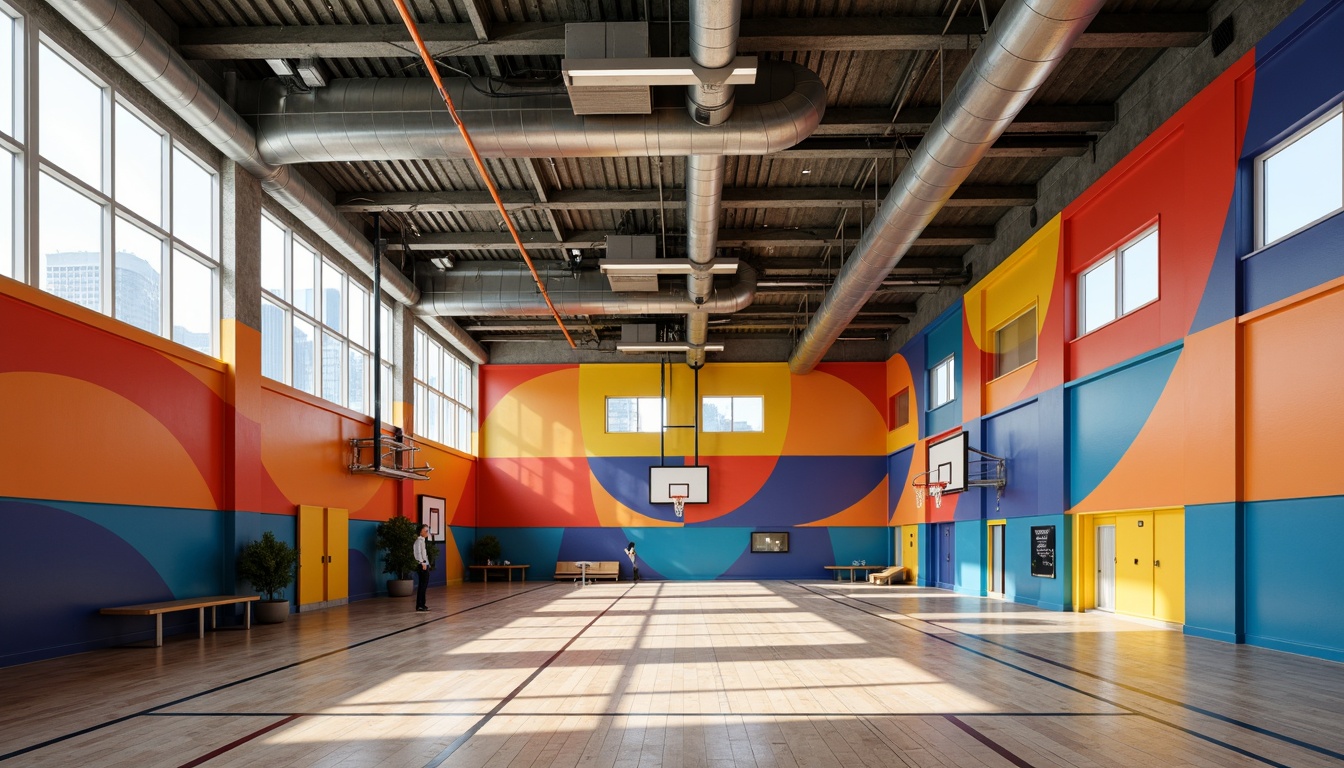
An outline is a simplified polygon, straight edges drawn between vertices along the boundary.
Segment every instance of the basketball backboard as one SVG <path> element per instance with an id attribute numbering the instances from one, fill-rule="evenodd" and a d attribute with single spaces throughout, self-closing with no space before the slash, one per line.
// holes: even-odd
<path id="1" fill-rule="evenodd" d="M 649 503 L 654 504 L 669 504 L 674 502 L 674 496 L 684 497 L 684 503 L 708 504 L 708 490 L 709 470 L 708 466 L 651 466 L 649 473 Z"/>
<path id="2" fill-rule="evenodd" d="M 958 493 L 967 490 L 968 442 L 968 432 L 960 431 L 952 435 L 927 443 L 927 481 L 947 483 L 941 493 Z"/>

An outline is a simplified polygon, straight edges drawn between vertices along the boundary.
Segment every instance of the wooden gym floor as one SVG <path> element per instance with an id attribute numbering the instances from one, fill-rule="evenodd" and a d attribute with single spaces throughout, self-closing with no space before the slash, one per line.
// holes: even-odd
<path id="1" fill-rule="evenodd" d="M 1344 766 L 1344 665 L 1266 650 L 1206 641 L 1103 614 L 1069 614 L 921 588 L 782 581 L 606 583 L 579 588 L 567 583 L 475 583 L 431 591 L 431 613 L 414 613 L 412 599 L 374 599 L 338 609 L 295 615 L 284 625 L 168 638 L 162 648 L 118 648 L 0 670 L 0 764 L 107 766 L 776 766 Z"/>

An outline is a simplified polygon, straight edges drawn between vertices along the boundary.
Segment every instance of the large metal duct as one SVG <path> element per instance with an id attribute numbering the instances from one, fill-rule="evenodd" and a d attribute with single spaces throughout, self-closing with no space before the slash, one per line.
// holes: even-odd
<path id="1" fill-rule="evenodd" d="M 224 154 L 260 180 L 263 190 L 302 221 L 311 230 L 369 276 L 373 275 L 373 250 L 371 244 L 305 180 L 289 168 L 273 166 L 262 158 L 253 129 L 212 90 L 190 67 L 124 0 L 52 0 L 48 3 L 154 95 Z M 413 305 L 418 299 L 418 290 L 391 262 L 383 260 L 384 289 L 398 301 Z M 455 325 L 449 341 L 474 360 L 484 363 L 488 358 L 483 348 Z"/>
<path id="2" fill-rule="evenodd" d="M 1102 6 L 1102 0 L 1011 0 L 1000 13 L 928 132 L 883 203 L 877 215 L 804 332 L 788 363 L 792 372 L 800 375 L 812 370 L 919 235 L 1057 65 Z"/>
<path id="3" fill-rule="evenodd" d="M 713 279 L 710 269 L 717 251 L 717 239 L 722 207 L 722 192 L 726 161 L 723 155 L 696 154 L 688 157 L 686 177 L 688 257 L 695 270 L 687 276 L 687 291 L 691 300 L 698 305 L 704 301 L 712 287 Z M 741 5 L 739 0 L 692 0 L 690 16 L 690 55 L 695 64 L 712 70 L 729 66 L 736 56 Z M 700 125 L 721 126 L 731 115 L 734 103 L 732 86 L 699 84 L 687 87 L 687 106 L 692 119 Z M 708 335 L 708 315 L 704 312 L 688 314 L 686 320 L 686 339 L 691 348 L 687 353 L 686 363 L 693 368 L 703 367 L 706 357 L 704 348 Z"/>
<path id="4" fill-rule="evenodd" d="M 445 79 L 445 85 L 481 156 L 507 158 L 727 155 L 762 155 L 785 150 L 806 138 L 820 125 L 827 96 L 820 77 L 803 67 L 789 62 L 762 61 L 755 86 L 737 86 L 733 119 L 717 127 L 698 126 L 682 105 L 657 107 L 651 115 L 575 116 L 566 95 L 500 99 L 480 94 L 465 78 Z M 334 80 L 330 85 L 304 93 L 290 93 L 277 79 L 240 87 L 239 112 L 254 119 L 262 158 L 269 163 L 455 159 L 470 156 L 431 80 L 425 78 L 360 78 Z"/>
<path id="5" fill-rule="evenodd" d="M 657 292 L 613 292 L 602 274 L 592 271 L 572 275 L 566 272 L 549 275 L 542 273 L 546 288 L 557 311 L 565 315 L 599 315 L 692 314 L 701 316 L 736 312 L 750 305 L 755 297 L 757 272 L 747 264 L 741 264 L 733 284 L 710 292 L 702 305 L 695 305 L 681 289 L 665 288 Z M 541 316 L 550 314 L 529 272 L 524 269 L 502 269 L 495 265 L 460 264 L 452 270 L 419 279 L 421 301 L 412 308 L 416 314 L 432 316 Z"/>

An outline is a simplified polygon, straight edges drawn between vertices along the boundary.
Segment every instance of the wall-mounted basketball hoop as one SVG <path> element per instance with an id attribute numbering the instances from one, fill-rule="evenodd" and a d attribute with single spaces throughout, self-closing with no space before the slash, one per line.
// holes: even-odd
<path id="1" fill-rule="evenodd" d="M 676 517 L 681 518 L 684 516 L 684 507 L 687 497 L 683 495 L 674 495 L 671 497 L 674 507 L 674 512 Z"/>
<path id="2" fill-rule="evenodd" d="M 352 454 L 349 470 L 352 474 L 371 474 L 399 479 L 422 480 L 429 479 L 430 466 L 415 466 L 416 454 L 420 449 L 409 436 L 404 435 L 399 428 L 393 436 L 381 435 L 376 438 L 357 438 L 349 440 Z"/>
<path id="3" fill-rule="evenodd" d="M 936 507 L 940 508 L 943 494 L 960 493 L 972 487 L 994 487 L 997 491 L 997 500 L 1001 500 L 1006 481 L 1006 459 L 970 447 L 968 443 L 968 433 L 961 431 L 935 441 L 930 441 L 927 446 L 927 471 L 917 474 L 910 483 L 915 493 L 916 507 L 923 508 L 925 495 L 932 496 Z M 972 454 L 980 458 L 971 458 Z"/>

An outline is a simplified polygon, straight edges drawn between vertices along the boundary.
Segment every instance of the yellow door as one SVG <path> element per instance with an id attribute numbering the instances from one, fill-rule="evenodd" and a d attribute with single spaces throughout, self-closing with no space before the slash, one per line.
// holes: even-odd
<path id="1" fill-rule="evenodd" d="M 302 606 L 323 601 L 325 592 L 325 513 L 322 507 L 299 504 L 298 512 L 299 585 L 298 594 L 298 604 Z"/>
<path id="2" fill-rule="evenodd" d="M 1148 617 L 1153 615 L 1153 529 L 1153 514 L 1149 512 L 1116 515 L 1116 547 L 1115 592 L 1117 612 L 1133 615 Z"/>
<path id="3" fill-rule="evenodd" d="M 907 568 L 908 576 L 908 583 L 912 584 L 917 583 L 919 558 L 918 533 L 918 525 L 907 525 L 900 528 L 903 544 L 903 565 Z"/>
<path id="4" fill-rule="evenodd" d="M 326 508 L 326 551 L 328 560 L 325 601 L 348 599 L 348 510 L 340 508 Z"/>
<path id="5" fill-rule="evenodd" d="M 1185 614 L 1185 573 L 1184 509 L 1169 509 L 1155 512 L 1153 525 L 1154 555 L 1154 618 L 1184 624 Z"/>

